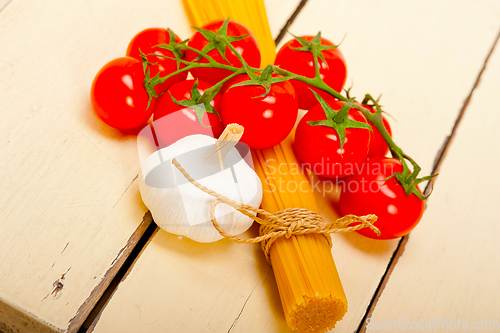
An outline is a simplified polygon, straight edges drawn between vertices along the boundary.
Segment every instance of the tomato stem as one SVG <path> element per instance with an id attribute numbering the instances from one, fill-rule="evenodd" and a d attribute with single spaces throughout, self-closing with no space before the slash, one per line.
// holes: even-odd
<path id="1" fill-rule="evenodd" d="M 246 72 L 252 80 L 258 79 L 258 75 L 255 74 L 247 63 L 241 55 L 227 39 L 225 36 L 219 36 L 220 41 L 224 43 L 233 53 L 240 61 L 242 65 Z"/>
<path id="2" fill-rule="evenodd" d="M 348 101 L 349 102 L 344 102 L 344 103 L 341 108 L 337 113 L 333 119 L 335 122 L 340 123 L 344 122 L 348 115 L 348 113 L 351 107 L 352 107 L 352 103 Z"/>
<path id="3" fill-rule="evenodd" d="M 315 78 L 319 78 L 323 83 L 323 81 L 320 75 L 319 65 L 318 56 L 318 50 L 315 44 L 311 44 L 311 48 L 313 56 L 315 71 Z"/>
<path id="4" fill-rule="evenodd" d="M 196 101 L 199 103 L 203 103 L 210 102 L 220 90 L 225 82 L 226 82 L 238 75 L 244 74 L 245 70 L 241 68 L 240 69 L 236 71 L 222 80 L 217 83 L 210 88 L 205 90 L 204 94 Z"/>

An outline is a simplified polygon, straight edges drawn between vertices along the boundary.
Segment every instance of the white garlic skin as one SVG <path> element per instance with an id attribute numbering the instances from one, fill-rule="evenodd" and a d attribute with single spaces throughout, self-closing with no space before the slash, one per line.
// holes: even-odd
<path id="1" fill-rule="evenodd" d="M 205 193 L 187 181 L 177 168 L 170 161 L 175 157 L 182 166 L 196 181 L 210 189 L 236 202 L 259 207 L 262 199 L 262 185 L 258 176 L 241 157 L 237 149 L 233 148 L 228 151 L 223 161 L 237 161 L 231 168 L 227 168 L 222 171 L 217 172 L 207 177 L 199 179 L 196 176 L 197 170 L 204 167 L 208 164 L 220 163 L 219 158 L 209 161 L 202 156 L 205 154 L 198 154 L 196 160 L 188 161 L 179 159 L 184 153 L 204 147 L 214 147 L 216 139 L 202 135 L 193 135 L 184 138 L 171 145 L 156 152 L 149 156 L 141 166 L 142 173 L 139 186 L 141 195 L 145 204 L 150 210 L 155 221 L 161 228 L 170 233 L 187 237 L 196 241 L 205 243 L 214 242 L 223 238 L 210 221 L 210 205 L 216 198 Z M 217 221 L 225 231 L 233 235 L 241 234 L 252 225 L 254 220 L 242 214 L 226 204 L 220 203 L 215 210 L 215 214 Z M 167 188 L 160 188 L 152 187 L 146 184 L 144 176 L 160 164 L 160 154 L 167 172 L 160 174 L 170 179 L 163 179 L 177 185 Z M 233 170 L 238 182 L 234 182 Z"/>

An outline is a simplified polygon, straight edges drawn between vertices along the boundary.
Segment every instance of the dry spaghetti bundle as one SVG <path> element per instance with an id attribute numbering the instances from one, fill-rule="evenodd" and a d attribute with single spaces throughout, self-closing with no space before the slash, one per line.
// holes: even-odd
<path id="1" fill-rule="evenodd" d="M 330 236 L 326 234 L 309 233 L 302 235 L 293 235 L 276 239 L 269 248 L 269 258 L 273 268 L 287 324 L 293 329 L 305 332 L 323 332 L 334 327 L 337 321 L 342 319 L 347 310 L 347 300 L 331 253 Z M 312 212 L 319 212 L 307 175 L 303 171 L 292 149 L 293 133 L 288 138 L 278 145 L 268 149 L 252 151 L 255 170 L 263 183 L 263 194 L 262 209 L 275 214 L 288 208 L 304 208 Z M 262 0 L 252 0 L 248 1 L 184 0 L 186 11 L 193 26 L 201 26 L 215 20 L 228 18 L 245 24 L 254 34 L 259 44 L 264 65 L 272 63 L 275 56 L 275 45 L 271 35 L 263 2 Z"/>
<path id="2" fill-rule="evenodd" d="M 293 329 L 305 332 L 317 332 L 326 330 L 334 327 L 336 322 L 342 319 L 347 310 L 347 300 L 332 256 L 328 239 L 324 235 L 312 233 L 304 235 L 293 235 L 289 238 L 282 237 L 276 240 L 270 250 L 270 258 L 278 287 L 287 323 Z M 314 196 L 311 189 L 310 184 L 291 148 L 292 134 L 279 145 L 269 149 L 253 151 L 255 170 L 263 182 L 263 195 L 262 208 L 270 212 L 276 212 L 292 207 L 305 208 L 314 212 L 318 211 Z"/>

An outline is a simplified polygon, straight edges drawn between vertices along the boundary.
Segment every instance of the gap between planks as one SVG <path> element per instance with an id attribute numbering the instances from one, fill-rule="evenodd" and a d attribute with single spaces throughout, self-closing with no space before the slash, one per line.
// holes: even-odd
<path id="1" fill-rule="evenodd" d="M 432 170 L 432 174 L 438 174 L 441 166 L 452 143 L 462 119 L 466 111 L 474 92 L 479 85 L 482 76 L 488 64 L 490 57 L 497 45 L 500 38 L 500 29 L 485 59 L 483 65 L 469 94 L 465 100 L 462 107 L 459 111 L 454 125 L 450 133 L 446 138 L 441 148 L 436 155 L 434 165 Z M 389 262 L 387 269 L 382 278 L 367 309 L 365 314 L 361 321 L 356 333 L 366 333 L 366 320 L 370 318 L 385 287 L 400 257 L 403 255 L 405 247 L 411 234 L 410 234 L 401 238 L 396 249 Z M 431 192 L 437 177 L 435 177 L 428 182 L 424 191 L 424 195 L 429 195 Z"/>
<path id="2" fill-rule="evenodd" d="M 278 35 L 275 39 L 275 44 L 277 47 L 281 41 L 288 31 L 288 29 L 294 21 L 307 2 L 309 0 L 301 0 L 297 7 L 285 24 Z"/>
<path id="3" fill-rule="evenodd" d="M 143 221 L 148 221 L 147 227 L 136 244 L 130 252 L 126 259 L 120 267 L 118 271 L 90 312 L 78 331 L 78 333 L 92 332 L 104 308 L 117 289 L 118 285 L 126 278 L 140 256 L 159 229 L 152 219 L 153 218 L 149 210 L 144 216 Z"/>
<path id="4" fill-rule="evenodd" d="M 152 226 L 157 227 L 152 221 L 151 215 L 147 212 L 144 216 L 142 221 L 134 233 L 131 235 L 124 248 L 120 251 L 108 270 L 104 275 L 103 280 L 92 292 L 85 302 L 81 305 L 76 314 L 70 321 L 68 328 L 65 332 L 81 332 L 85 322 L 90 318 L 113 283 L 122 270 L 123 266 L 127 263 L 134 252 L 141 243 L 144 238 L 144 236 Z"/>
<path id="5" fill-rule="evenodd" d="M 0 0 L 0 12 L 8 5 L 11 0 Z"/>

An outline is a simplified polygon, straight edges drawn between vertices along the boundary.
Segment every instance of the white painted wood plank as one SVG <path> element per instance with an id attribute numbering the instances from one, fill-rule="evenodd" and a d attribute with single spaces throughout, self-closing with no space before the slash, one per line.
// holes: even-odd
<path id="1" fill-rule="evenodd" d="M 124 281 L 122 281 L 101 315 L 93 332 L 197 332 L 228 332 L 252 291 L 272 274 L 270 268 L 259 246 L 236 244 L 225 239 L 211 244 L 201 244 L 160 230 L 141 255 Z M 249 237 L 258 235 L 258 228 L 254 227 L 242 236 Z"/>
<path id="2" fill-rule="evenodd" d="M 146 210 L 139 197 L 136 179 L 139 168 L 134 135 L 122 134 L 107 127 L 94 115 L 90 105 L 89 91 L 94 75 L 106 62 L 123 55 L 132 36 L 145 27 L 170 25 L 184 38 L 192 32 L 183 15 L 181 3 L 152 1 L 140 2 L 87 1 L 83 2 L 52 1 L 50 3 L 14 0 L 0 12 L 0 107 L 2 118 L 0 125 L 0 272 L 0 305 L 3 314 L 12 313 L 6 318 L 0 318 L 4 330 L 9 331 L 16 323 L 13 313 L 23 322 L 27 317 L 46 323 L 53 330 L 77 329 L 129 251 L 129 246 L 138 239 L 130 239 L 135 231 L 143 232 L 145 224 L 138 230 Z M 58 293 L 53 290 L 57 280 L 65 286 Z M 17 321 L 17 329 L 24 327 Z"/>
<path id="3" fill-rule="evenodd" d="M 394 321 L 398 324 L 405 325 L 429 325 L 433 332 L 450 331 L 455 327 L 474 329 L 488 327 L 487 332 L 500 332 L 500 308 L 498 304 L 500 293 L 498 286 L 500 279 L 500 264 L 498 235 L 500 231 L 498 212 L 498 189 L 500 185 L 498 170 L 500 151 L 500 115 L 496 106 L 492 104 L 492 97 L 497 96 L 500 88 L 500 45 L 497 45 L 463 118 L 441 168 L 434 192 L 429 201 L 425 223 L 412 232 L 404 251 L 390 277 L 371 318 L 372 324 L 367 328 L 384 325 L 384 321 Z"/>
<path id="4" fill-rule="evenodd" d="M 277 37 L 288 20 L 297 8 L 301 1 L 299 0 L 264 0 L 266 11 L 268 18 L 269 25 L 273 38 Z"/>
<path id="5" fill-rule="evenodd" d="M 352 75 L 356 80 L 355 93 L 369 92 L 375 95 L 384 91 L 383 105 L 400 121 L 393 126 L 397 141 L 420 161 L 426 172 L 431 169 L 433 160 L 457 113 L 474 82 L 498 28 L 498 8 L 488 3 L 479 5 L 468 2 L 450 12 L 451 3 L 437 4 L 425 1 L 407 8 L 395 1 L 388 1 L 372 3 L 358 1 L 345 4 L 310 1 L 290 30 L 298 34 L 311 34 L 321 30 L 334 41 L 340 40 L 345 32 L 350 32 L 342 48 Z M 122 332 L 134 332 L 140 330 L 151 332 L 175 332 L 181 328 L 185 331 L 278 332 L 287 331 L 271 268 L 264 262 L 258 246 L 230 244 L 225 241 L 202 248 L 186 245 L 173 236 L 160 231 L 153 239 L 108 303 L 95 327 L 94 332 L 105 333 L 113 328 Z M 350 304 L 350 309 L 345 319 L 339 323 L 336 332 L 351 332 L 356 330 L 398 241 L 372 241 L 355 234 L 335 236 L 333 252 Z M 334 208 L 339 194 L 335 190 L 319 202 L 325 218 L 335 218 L 337 214 Z M 439 93 L 448 104 L 434 104 L 428 101 L 418 101 L 425 95 L 435 98 L 434 90 L 443 89 Z M 426 116 L 434 114 L 435 122 L 417 121 L 417 113 Z M 420 145 L 410 135 L 420 136 L 428 131 L 430 136 Z M 237 270 L 245 283 L 225 279 Z M 249 256 L 253 256 L 259 263 L 245 266 Z M 426 25 L 421 25 L 422 15 L 435 11 L 426 20 Z M 191 266 L 185 265 L 179 261 L 180 252 L 184 261 L 197 263 Z M 474 46 L 458 52 L 456 48 L 464 44 Z M 168 282 L 161 286 L 156 281 L 165 278 Z M 405 19 L 394 21 L 396 16 L 404 14 Z M 445 69 L 435 72 L 427 69 L 436 67 Z M 225 285 L 213 283 L 219 279 L 225 281 Z M 219 249 L 227 246 L 229 250 L 222 253 Z M 166 268 L 160 261 L 173 264 Z M 455 33 L 450 35 L 447 29 L 454 29 Z M 202 256 L 204 264 L 198 265 Z M 348 43 L 350 36 L 355 40 Z M 194 256 L 184 255 L 186 251 Z M 171 298 L 177 301 L 172 305 Z"/>
<path id="6" fill-rule="evenodd" d="M 338 42 L 346 32 L 347 36 L 341 47 L 347 63 L 349 72 L 348 85 L 354 80 L 353 95 L 362 97 L 367 91 L 376 96 L 383 92 L 382 103 L 386 110 L 399 121 L 392 123 L 395 140 L 421 164 L 424 173 L 430 172 L 435 156 L 451 129 L 464 100 L 472 87 L 500 27 L 500 8 L 494 3 L 461 2 L 461 6 L 455 6 L 450 2 L 421 1 L 413 4 L 395 1 L 381 1 L 373 2 L 357 1 L 343 2 L 309 1 L 289 30 L 295 34 L 314 34 L 320 29 L 324 37 Z M 332 251 L 349 303 L 349 309 L 344 319 L 338 323 L 335 332 L 353 332 L 357 329 L 383 275 L 397 243 L 396 241 L 372 241 L 355 234 L 333 236 L 334 247 Z M 270 332 L 282 331 L 285 327 L 279 311 L 279 303 L 263 301 L 278 294 L 269 291 L 270 287 L 259 286 L 252 294 L 238 320 L 233 332 L 257 331 Z M 324 199 L 319 192 L 317 196 L 323 217 L 336 218 L 338 209 L 338 192 L 332 191 Z M 425 214 L 421 224 L 434 224 L 438 222 Z M 331 186 L 325 183 L 327 193 Z M 438 182 L 437 187 L 443 186 Z"/>

